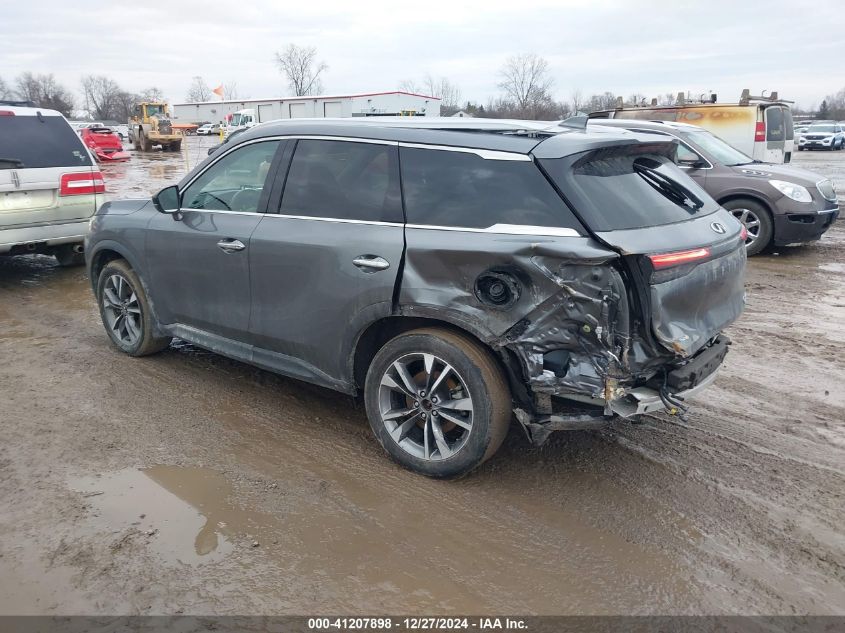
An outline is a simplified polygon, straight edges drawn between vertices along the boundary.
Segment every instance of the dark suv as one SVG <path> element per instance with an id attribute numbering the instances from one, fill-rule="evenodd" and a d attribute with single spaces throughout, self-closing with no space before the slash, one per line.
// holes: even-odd
<path id="1" fill-rule="evenodd" d="M 738 317 L 744 305 L 745 232 L 741 224 L 674 164 L 676 140 L 628 133 L 569 130 L 549 132 L 516 123 L 462 123 L 463 130 L 441 129 L 447 123 L 409 122 L 278 121 L 253 128 L 203 162 L 179 183 L 150 199 L 106 203 L 93 220 L 86 248 L 87 265 L 105 327 L 114 344 L 129 355 L 141 356 L 165 349 L 173 336 L 263 368 L 351 394 L 362 392 L 369 420 L 377 439 L 398 463 L 428 476 L 449 477 L 464 474 L 496 453 L 514 416 L 533 443 L 542 443 L 551 431 L 600 426 L 616 415 L 628 417 L 659 409 L 684 412 L 683 398 L 712 382 L 730 344 L 721 331 Z"/>

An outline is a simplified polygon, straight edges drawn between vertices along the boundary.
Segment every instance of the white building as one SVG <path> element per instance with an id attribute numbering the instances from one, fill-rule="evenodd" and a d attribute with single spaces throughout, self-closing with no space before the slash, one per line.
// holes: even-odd
<path id="1" fill-rule="evenodd" d="M 440 115 L 440 98 L 399 91 L 388 92 L 330 96 L 325 95 L 260 99 L 219 100 L 196 103 L 179 103 L 173 105 L 172 114 L 174 122 L 181 123 L 225 122 L 227 115 L 247 109 L 254 109 L 259 123 L 271 120 L 293 118 L 388 116 L 405 115 L 435 117 Z"/>

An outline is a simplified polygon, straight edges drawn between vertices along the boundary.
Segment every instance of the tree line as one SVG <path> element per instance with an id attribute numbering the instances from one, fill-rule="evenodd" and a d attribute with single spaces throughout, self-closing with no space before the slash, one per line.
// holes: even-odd
<path id="1" fill-rule="evenodd" d="M 57 110 L 68 118 L 73 118 L 75 111 L 79 109 L 85 110 L 89 118 L 95 120 L 127 121 L 132 114 L 136 104 L 142 101 L 164 101 L 163 91 L 156 87 L 147 88 L 139 93 L 135 93 L 124 90 L 117 82 L 105 75 L 86 75 L 81 78 L 80 84 L 82 99 L 78 101 L 77 96 L 66 87 L 57 82 L 53 74 L 36 74 L 25 71 L 9 84 L 0 76 L 0 99 L 30 101 L 38 107 Z"/>

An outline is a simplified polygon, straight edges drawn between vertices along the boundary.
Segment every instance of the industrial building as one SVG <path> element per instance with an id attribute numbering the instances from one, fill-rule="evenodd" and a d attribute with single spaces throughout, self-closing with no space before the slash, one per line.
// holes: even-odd
<path id="1" fill-rule="evenodd" d="M 440 113 L 440 98 L 400 91 L 358 94 L 353 95 L 284 97 L 261 99 L 216 100 L 207 102 L 174 104 L 172 110 L 174 123 L 186 123 L 225 122 L 228 115 L 248 109 L 255 110 L 258 122 L 290 118 L 358 117 L 403 115 L 437 117 Z"/>

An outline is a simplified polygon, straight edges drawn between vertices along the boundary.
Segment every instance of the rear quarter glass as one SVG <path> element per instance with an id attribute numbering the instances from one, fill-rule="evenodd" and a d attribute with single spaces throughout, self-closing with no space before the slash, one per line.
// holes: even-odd
<path id="1" fill-rule="evenodd" d="M 9 168 L 21 169 L 63 167 L 83 167 L 92 165 L 91 159 L 81 140 L 62 116 L 46 116 L 15 115 L 11 116 L 0 116 L 0 157 L 18 160 L 16 164 L 0 162 L 0 169 Z"/>
<path id="2" fill-rule="evenodd" d="M 720 207 L 704 190 L 673 163 L 675 143 L 628 145 L 593 150 L 557 159 L 542 159 L 540 163 L 584 222 L 593 230 L 598 232 L 651 227 L 681 222 L 713 213 Z M 645 160 L 674 191 L 667 193 L 660 191 L 637 169 Z"/>

